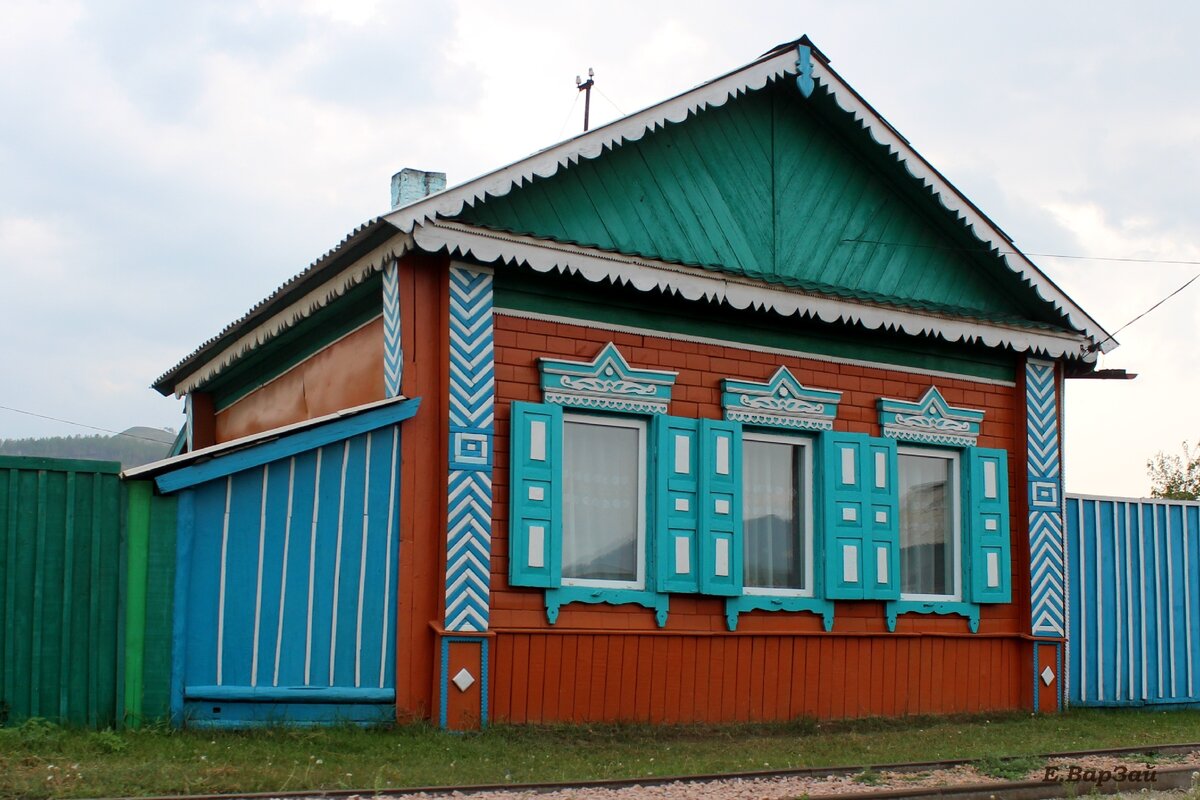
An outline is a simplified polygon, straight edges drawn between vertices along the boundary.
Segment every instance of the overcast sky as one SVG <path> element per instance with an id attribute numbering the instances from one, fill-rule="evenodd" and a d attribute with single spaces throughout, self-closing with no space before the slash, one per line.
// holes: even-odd
<path id="1" fill-rule="evenodd" d="M 403 166 L 446 171 L 455 184 L 578 132 L 582 121 L 573 78 L 591 66 L 596 72 L 593 124 L 641 108 L 751 60 L 777 43 L 808 33 L 847 80 L 1028 253 L 1200 261 L 1200 64 L 1198 3 L 1069 3 L 859 2 L 386 2 L 327 0 L 211 3 L 3 1 L 0 17 L 0 405 L 117 430 L 138 424 L 179 427 L 181 405 L 146 388 L 152 380 L 363 222 L 388 210 L 389 175 Z M 1149 490 L 1144 461 L 1155 452 L 1200 437 L 1200 281 L 1120 336 L 1121 346 L 1103 362 L 1141 374 L 1135 382 L 1071 382 L 1067 389 L 1067 485 L 1071 491 L 1139 495 Z M 1033 258 L 1096 319 L 1112 331 L 1180 285 L 1200 266 Z M 89 432 L 0 409 L 0 438 Z"/>

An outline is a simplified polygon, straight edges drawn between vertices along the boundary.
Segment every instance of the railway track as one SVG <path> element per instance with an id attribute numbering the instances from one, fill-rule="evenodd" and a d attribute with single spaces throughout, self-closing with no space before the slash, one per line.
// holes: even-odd
<path id="1" fill-rule="evenodd" d="M 426 786 L 388 789 L 342 789 L 272 792 L 143 796 L 135 798 L 98 798 L 94 800 L 296 800 L 311 798 L 400 798 L 418 795 L 469 795 L 487 792 L 524 792 L 547 793 L 565 790 L 620 789 L 678 784 L 709 784 L 725 781 L 749 781 L 785 778 L 824 778 L 834 776 L 852 776 L 864 773 L 917 773 L 951 769 L 977 763 L 980 759 L 952 759 L 948 760 L 701 774 L 555 782 L 513 783 Z M 888 789 L 836 794 L 838 800 L 919 800 L 923 798 L 940 798 L 944 800 L 1041 800 L 1045 798 L 1070 797 L 1096 792 L 1104 794 L 1148 788 L 1160 791 L 1191 788 L 1199 766 L 1167 764 L 1153 767 L 1157 777 L 1152 787 L 1138 784 L 1128 786 L 1113 780 L 1098 784 L 1094 780 L 1031 780 Z M 1004 758 L 1000 761 L 1023 759 L 1057 760 L 1092 758 L 1127 758 L 1131 756 L 1177 756 L 1200 751 L 1200 742 L 1056 752 Z M 812 794 L 814 800 L 822 795 Z"/>

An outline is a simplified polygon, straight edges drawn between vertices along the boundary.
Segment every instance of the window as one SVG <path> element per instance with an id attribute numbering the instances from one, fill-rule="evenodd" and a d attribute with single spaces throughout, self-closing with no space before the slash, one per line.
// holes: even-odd
<path id="1" fill-rule="evenodd" d="M 562 585 L 598 586 L 639 589 L 645 587 L 646 423 L 641 419 L 612 418 L 569 414 L 563 417 L 563 480 Z"/>
<path id="2" fill-rule="evenodd" d="M 792 437 L 747 433 L 743 439 L 743 583 L 746 592 L 761 594 L 812 594 L 812 551 L 811 450 L 807 440 Z"/>
<path id="3" fill-rule="evenodd" d="M 900 524 L 900 544 L 901 598 L 916 600 L 958 600 L 962 597 L 961 574 L 961 523 L 959 475 L 959 454 L 955 451 L 901 447 L 898 453 Z"/>

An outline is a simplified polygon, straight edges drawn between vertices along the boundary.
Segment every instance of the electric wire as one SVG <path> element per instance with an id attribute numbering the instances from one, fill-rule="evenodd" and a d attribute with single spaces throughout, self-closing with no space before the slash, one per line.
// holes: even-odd
<path id="1" fill-rule="evenodd" d="M 1151 259 L 1147 258 L 1093 256 L 1084 255 L 1026 252 L 1014 250 L 992 250 L 984 248 L 960 247 L 945 245 L 908 243 L 850 238 L 841 239 L 842 243 L 870 244 L 923 249 L 937 249 L 964 252 L 974 252 L 986 254 L 1017 255 L 1032 257 L 1135 263 L 1200 266 L 1200 260 Z"/>
<path id="2" fill-rule="evenodd" d="M 111 434 L 153 442 L 157 444 L 164 444 L 162 440 L 125 432 L 117 431 L 60 418 L 33 412 L 3 405 L 0 405 L 0 410 L 4 410 L 39 418 Z"/>
<path id="3" fill-rule="evenodd" d="M 622 116 L 627 116 L 625 112 L 600 89 L 598 85 L 594 85 L 593 88 Z"/>
<path id="4" fill-rule="evenodd" d="M 576 91 L 571 107 L 563 121 L 558 134 L 558 139 L 562 137 L 567 125 L 570 121 L 573 115 L 575 107 L 577 106 L 580 92 Z"/>
<path id="5" fill-rule="evenodd" d="M 1199 272 L 1178 288 L 1157 302 L 1148 309 L 1127 322 L 1111 334 L 1105 339 L 1091 347 L 1093 351 L 1100 348 L 1101 346 L 1134 323 L 1146 316 L 1170 299 L 1181 292 L 1200 277 Z"/>

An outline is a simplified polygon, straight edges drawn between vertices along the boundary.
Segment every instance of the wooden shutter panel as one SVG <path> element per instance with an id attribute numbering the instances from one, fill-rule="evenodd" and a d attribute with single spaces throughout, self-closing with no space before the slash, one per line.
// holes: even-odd
<path id="1" fill-rule="evenodd" d="M 655 565 L 657 589 L 662 592 L 696 592 L 700 590 L 698 560 L 700 461 L 699 420 L 675 417 L 659 417 L 655 419 L 656 433 L 656 478 L 654 487 L 656 507 Z"/>
<path id="2" fill-rule="evenodd" d="M 865 598 L 896 600 L 900 598 L 898 453 L 895 439 L 870 438 L 865 445 L 867 454 L 865 490 L 867 514 L 865 522 L 867 549 L 867 558 L 864 571 L 866 578 L 864 588 Z"/>
<path id="3" fill-rule="evenodd" d="M 835 599 L 861 599 L 865 598 L 863 561 L 865 540 L 863 497 L 865 444 L 869 436 L 858 434 L 827 432 L 822 437 L 822 466 L 820 477 L 822 500 L 821 524 L 824 535 L 824 590 L 827 597 Z"/>
<path id="4" fill-rule="evenodd" d="M 700 569 L 700 588 L 703 593 L 728 596 L 740 595 L 742 591 L 742 427 L 739 421 L 701 420 L 699 425 L 700 453 L 699 521 Z"/>
<path id="5" fill-rule="evenodd" d="M 1003 449 L 967 448 L 969 519 L 969 538 L 971 573 L 971 600 L 978 603 L 1006 603 L 1011 601 L 1010 519 L 1008 499 L 1007 454 Z"/>
<path id="6" fill-rule="evenodd" d="M 899 599 L 899 528 L 896 444 L 894 440 L 870 437 L 864 434 L 828 432 L 822 436 L 821 505 L 821 524 L 824 534 L 824 595 L 833 599 Z"/>
<path id="7" fill-rule="evenodd" d="M 510 469 L 509 581 L 512 585 L 554 588 L 560 585 L 561 579 L 563 415 L 561 406 L 514 401 L 511 408 Z"/>

